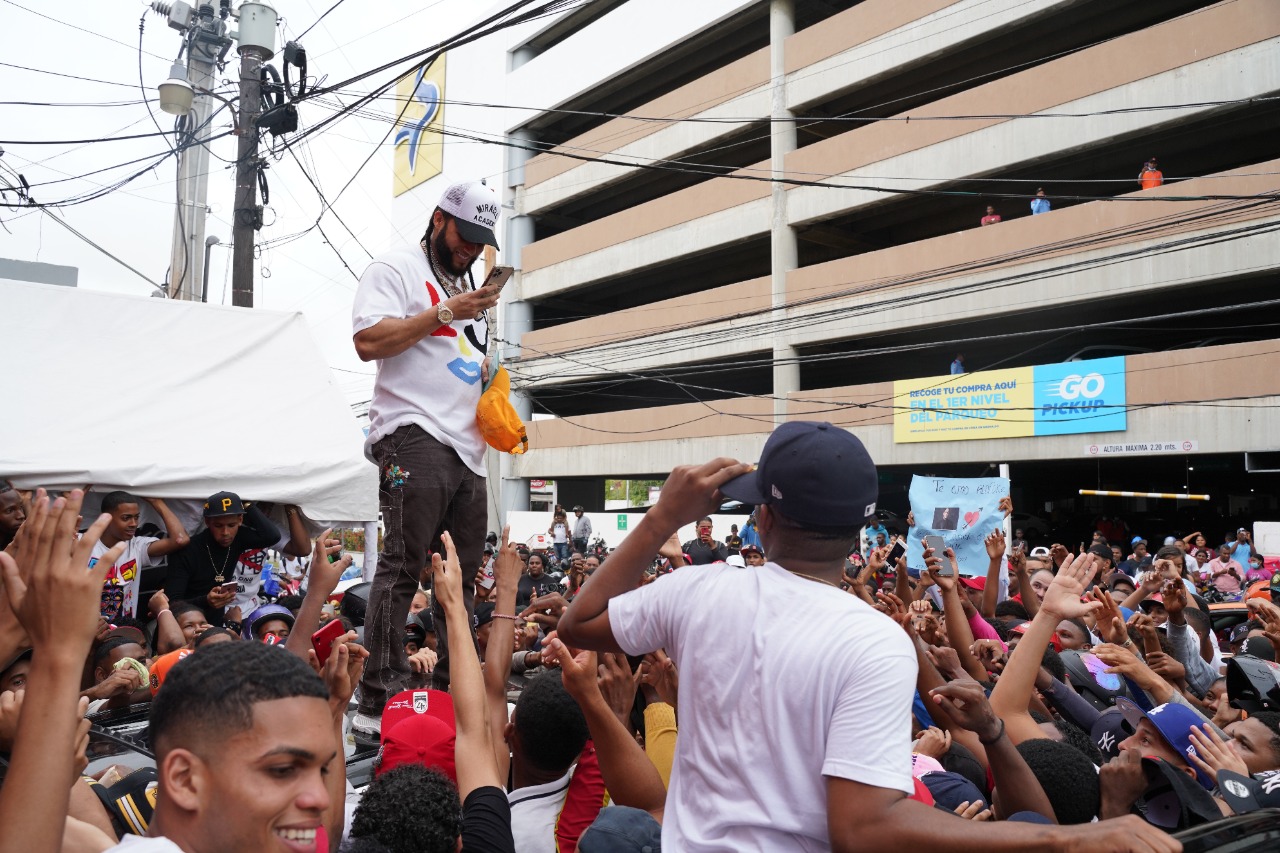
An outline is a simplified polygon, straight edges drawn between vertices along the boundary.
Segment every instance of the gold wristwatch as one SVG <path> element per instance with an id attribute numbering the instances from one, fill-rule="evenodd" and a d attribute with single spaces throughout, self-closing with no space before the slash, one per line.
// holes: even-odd
<path id="1" fill-rule="evenodd" d="M 441 325 L 450 325 L 454 319 L 454 314 L 450 308 L 442 302 L 437 306 L 437 318 Z"/>

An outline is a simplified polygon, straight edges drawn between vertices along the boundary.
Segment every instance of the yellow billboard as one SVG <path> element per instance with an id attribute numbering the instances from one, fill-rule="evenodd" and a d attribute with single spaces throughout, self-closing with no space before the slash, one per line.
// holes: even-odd
<path id="1" fill-rule="evenodd" d="M 894 442 L 899 443 L 1031 436 L 1035 434 L 1034 367 L 1020 367 L 967 374 L 894 381 Z"/>
<path id="2" fill-rule="evenodd" d="M 398 196 L 442 172 L 443 164 L 443 126 L 446 56 L 442 55 L 426 69 L 420 69 L 399 80 L 396 87 L 395 115 L 400 117 L 394 141 L 393 182 L 393 195 Z"/>

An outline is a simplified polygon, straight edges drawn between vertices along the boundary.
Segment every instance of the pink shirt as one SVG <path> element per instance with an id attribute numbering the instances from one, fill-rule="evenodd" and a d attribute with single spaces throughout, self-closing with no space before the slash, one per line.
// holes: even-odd
<path id="1" fill-rule="evenodd" d="M 1229 560 L 1224 563 L 1219 558 L 1215 558 L 1207 564 L 1207 569 L 1211 576 L 1215 587 L 1222 593 L 1233 593 L 1238 592 L 1242 589 L 1240 580 L 1244 575 L 1244 569 L 1236 560 Z M 1229 569 L 1234 569 L 1238 575 L 1229 574 Z"/>
<path id="2" fill-rule="evenodd" d="M 1002 647 L 1007 651 L 1007 645 L 1000 639 L 999 635 L 991 625 L 975 610 L 973 614 L 968 621 L 975 640 L 982 640 L 987 639 L 999 641 Z"/>

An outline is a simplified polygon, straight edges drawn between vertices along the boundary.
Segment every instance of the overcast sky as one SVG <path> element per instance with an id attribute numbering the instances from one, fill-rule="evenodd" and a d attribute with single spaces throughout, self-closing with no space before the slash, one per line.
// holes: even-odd
<path id="1" fill-rule="evenodd" d="M 3 162 L 35 185 L 162 153 L 167 143 L 159 138 L 77 145 L 31 145 L 20 141 L 79 139 L 155 132 L 139 92 L 138 24 L 149 4 L 133 0 L 0 0 L 0 63 L 0 100 L 50 102 L 67 106 L 0 105 L 0 139 L 5 140 Z M 303 312 L 343 391 L 352 403 L 369 399 L 373 368 L 358 361 L 351 345 L 350 311 L 355 282 L 317 230 L 287 245 L 262 252 L 254 307 Z M 341 4 L 304 38 L 310 74 L 334 83 L 434 43 L 466 26 L 487 5 L 470 0 L 426 0 L 419 5 L 387 0 L 355 0 Z M 69 223 L 159 284 L 165 281 L 172 239 L 176 169 L 173 159 L 107 197 L 59 210 Z M 0 257 L 77 266 L 81 288 L 142 295 L 152 290 L 138 276 L 108 259 L 39 212 L 0 208 Z M 391 222 L 391 147 L 383 147 L 334 207 L 367 250 L 375 255 L 421 233 L 424 222 Z M 384 122 L 350 117 L 309 141 L 299 154 L 330 200 L 388 130 Z M 286 156 L 267 171 L 271 196 L 259 240 L 294 234 L 313 224 L 322 204 L 293 159 Z M 233 175 L 229 165 L 213 158 L 206 234 L 219 236 L 225 245 L 211 249 L 210 302 L 230 302 L 230 258 Z M 151 91 L 166 77 L 181 40 L 160 16 L 148 12 L 142 42 L 142 76 Z M 284 38 L 295 38 L 332 5 L 331 0 L 273 0 L 284 22 Z M 32 190 L 37 201 L 48 202 L 90 191 L 131 173 L 128 167 Z M 358 275 L 369 256 L 329 214 L 321 225 Z M 304 127 L 332 114 L 314 104 L 302 104 L 299 117 Z M 212 143 L 214 157 L 234 159 L 237 139 L 230 137 Z M 19 65 L 125 85 L 81 81 L 9 67 Z M 233 49 L 218 80 L 231 80 L 239 60 Z M 365 92 L 390 77 L 386 72 L 354 87 Z M 172 119 L 152 105 L 163 128 L 172 128 Z M 223 112 L 218 130 L 230 124 Z M 27 10 L 60 19 L 60 24 Z"/>

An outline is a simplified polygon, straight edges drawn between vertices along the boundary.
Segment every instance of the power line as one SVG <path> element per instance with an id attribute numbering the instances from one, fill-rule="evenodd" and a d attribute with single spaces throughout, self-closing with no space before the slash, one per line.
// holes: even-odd
<path id="1" fill-rule="evenodd" d="M 132 51 L 134 46 L 96 31 L 86 29 L 35 10 L 22 5 L 11 0 L 3 0 L 3 2 L 37 16 L 61 25 L 124 47 Z M 163 56 L 147 51 L 149 55 L 166 62 L 171 61 Z"/>
<path id="2" fill-rule="evenodd" d="M 131 83 L 125 83 L 81 76 L 37 68 L 6 62 L 0 62 L 0 66 L 8 67 L 26 71 L 76 80 L 85 82 L 124 87 L 132 89 L 137 88 Z"/>
<path id="3" fill-rule="evenodd" d="M 320 15 L 318 19 L 309 26 L 297 37 L 296 41 L 300 41 L 304 37 L 316 26 L 345 1 L 343 0 L 336 0 L 325 12 Z"/>

